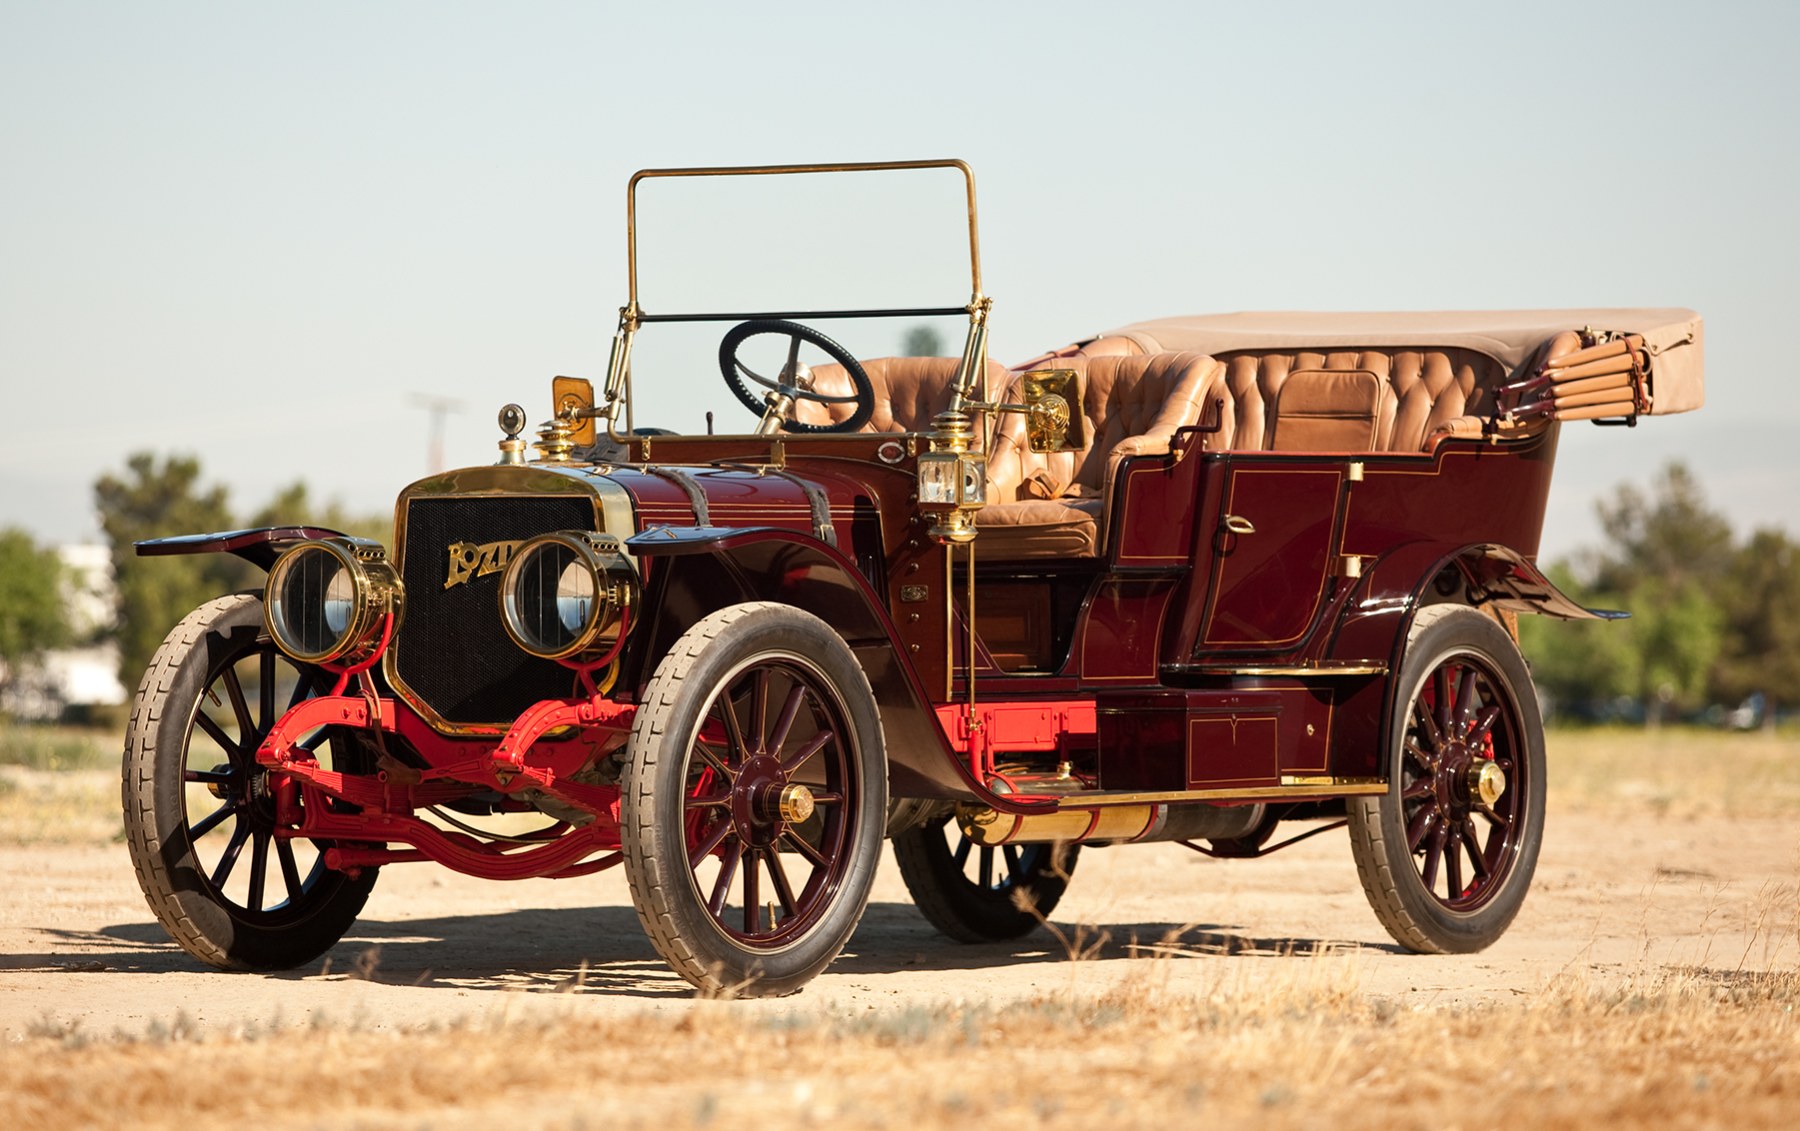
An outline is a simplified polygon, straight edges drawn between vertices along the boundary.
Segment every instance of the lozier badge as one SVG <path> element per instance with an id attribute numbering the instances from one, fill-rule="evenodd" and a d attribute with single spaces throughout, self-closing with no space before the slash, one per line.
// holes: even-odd
<path id="1" fill-rule="evenodd" d="M 449 589 L 478 577 L 487 576 L 502 571 L 521 542 L 513 540 L 479 544 L 460 542 L 451 544 L 448 548 L 449 563 L 445 589 Z"/>

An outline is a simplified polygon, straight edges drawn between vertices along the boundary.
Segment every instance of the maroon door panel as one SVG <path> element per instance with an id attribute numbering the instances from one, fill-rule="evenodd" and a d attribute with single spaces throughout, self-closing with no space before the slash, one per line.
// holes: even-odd
<path id="1" fill-rule="evenodd" d="M 1328 578 L 1337 506 L 1343 474 L 1342 468 L 1255 467 L 1234 458 L 1225 490 L 1225 510 L 1215 542 L 1218 552 L 1202 640 L 1202 647 L 1274 648 L 1295 643 L 1305 634 L 1323 597 Z"/>

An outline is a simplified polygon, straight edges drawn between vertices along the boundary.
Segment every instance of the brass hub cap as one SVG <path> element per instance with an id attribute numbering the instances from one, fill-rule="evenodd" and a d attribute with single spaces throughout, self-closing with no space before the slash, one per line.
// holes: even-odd
<path id="1" fill-rule="evenodd" d="M 810 789 L 804 785 L 797 783 L 790 783 L 782 788 L 779 794 L 777 809 L 780 819 L 787 823 L 802 823 L 811 816 L 815 807 L 814 797 Z"/>
<path id="2" fill-rule="evenodd" d="M 1504 793 L 1507 787 L 1505 771 L 1492 761 L 1480 760 L 1469 766 L 1465 774 L 1465 786 L 1470 802 L 1490 809 Z"/>

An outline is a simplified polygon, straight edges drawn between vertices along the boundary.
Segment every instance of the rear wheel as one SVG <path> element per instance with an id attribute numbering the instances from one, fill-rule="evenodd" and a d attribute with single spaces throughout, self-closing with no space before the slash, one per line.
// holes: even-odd
<path id="1" fill-rule="evenodd" d="M 1544 825 L 1544 745 L 1540 713 L 1524 662 L 1511 638 L 1493 619 L 1465 606 L 1441 605 L 1420 611 L 1410 632 L 1402 665 L 1388 763 L 1390 782 L 1386 795 L 1349 801 L 1352 848 L 1362 885 L 1378 918 L 1396 941 L 1417 952 L 1464 953 L 1482 950 L 1498 939 L 1519 911 L 1533 875 Z"/>
<path id="2" fill-rule="evenodd" d="M 903 879 L 921 913 L 946 936 L 959 942 L 976 943 L 1012 940 L 1028 934 L 1050 914 L 1065 892 L 1079 853 L 1079 845 L 1030 844 L 982 846 L 968 838 L 947 814 L 895 835 L 892 848 Z"/>
<path id="3" fill-rule="evenodd" d="M 134 700 L 126 737 L 122 790 L 128 848 L 148 905 L 174 940 L 199 960 L 224 969 L 257 970 L 289 968 L 310 961 L 335 944 L 351 926 L 376 880 L 376 868 L 365 868 L 356 878 L 324 867 L 323 844 L 280 836 L 266 773 L 253 753 L 279 717 L 296 702 L 329 689 L 320 670 L 296 664 L 277 649 L 263 627 L 262 600 L 255 594 L 236 594 L 205 603 L 183 620 L 156 651 Z M 322 764 L 337 771 L 368 772 L 372 766 L 368 751 L 350 735 L 321 730 L 307 739 Z"/>
<path id="4" fill-rule="evenodd" d="M 640 700 L 622 784 L 621 835 L 634 904 L 653 945 L 678 974 L 703 990 L 770 996 L 795 992 L 836 958 L 862 916 L 877 863 L 886 814 L 885 764 L 879 715 L 866 675 L 842 638 L 821 619 L 782 604 L 750 603 L 728 607 L 694 624 L 659 663 Z"/>

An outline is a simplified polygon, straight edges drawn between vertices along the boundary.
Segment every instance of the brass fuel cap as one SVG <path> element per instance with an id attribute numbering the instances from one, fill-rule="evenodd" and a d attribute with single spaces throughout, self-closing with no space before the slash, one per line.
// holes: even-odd
<path id="1" fill-rule="evenodd" d="M 815 807 L 815 800 L 811 791 L 806 785 L 791 783 L 781 789 L 778 800 L 778 811 L 781 821 L 790 824 L 804 822 L 813 814 Z"/>
<path id="2" fill-rule="evenodd" d="M 1491 808 L 1505 792 L 1507 785 L 1505 772 L 1493 761 L 1481 760 L 1470 766 L 1466 772 L 1465 783 L 1470 801 Z"/>

